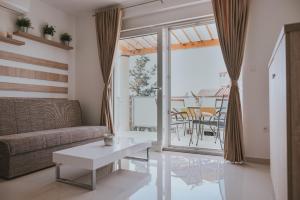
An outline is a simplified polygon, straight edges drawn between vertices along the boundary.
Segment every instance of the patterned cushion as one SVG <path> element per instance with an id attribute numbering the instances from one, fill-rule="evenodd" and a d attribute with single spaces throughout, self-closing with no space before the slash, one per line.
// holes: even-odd
<path id="1" fill-rule="evenodd" d="M 60 128 L 69 127 L 80 126 L 81 124 L 81 115 L 80 106 L 78 101 L 56 101 L 55 103 L 51 102 L 49 102 L 45 105 L 44 109 L 45 109 L 44 113 L 45 121 L 45 129 L 49 129 Z"/>
<path id="2" fill-rule="evenodd" d="M 29 106 L 30 120 L 31 130 L 29 131 L 37 131 L 44 130 L 46 129 L 45 124 L 45 115 L 46 109 L 45 111 L 46 101 L 36 100 L 32 100 L 30 101 L 29 102 Z M 21 131 L 18 133 L 22 133 Z"/>
<path id="3" fill-rule="evenodd" d="M 82 126 L 81 117 L 81 111 L 79 102 L 74 100 L 56 99 L 37 99 L 15 98 L 0 98 L 0 135 L 5 135 L 30 132 L 44 130 L 78 126 Z"/>
<path id="4" fill-rule="evenodd" d="M 97 138 L 102 138 L 105 133 L 109 133 L 106 127 L 98 126 L 82 126 L 80 127 L 75 127 L 56 129 L 40 131 L 9 135 L 4 136 L 0 136 L 0 144 L 1 148 L 7 148 L 9 153 L 11 156 L 15 155 L 49 148 L 66 144 L 69 144 Z"/>
<path id="5" fill-rule="evenodd" d="M 31 125 L 30 110 L 30 101 L 26 100 L 16 100 L 15 103 L 15 107 L 16 119 L 17 129 L 18 133 L 23 133 L 32 131 Z"/>
<path id="6" fill-rule="evenodd" d="M 3 99 L 4 100 L 0 100 L 0 136 L 3 135 L 15 134 L 17 133 L 16 118 L 15 114 L 14 103 L 11 101 Z"/>

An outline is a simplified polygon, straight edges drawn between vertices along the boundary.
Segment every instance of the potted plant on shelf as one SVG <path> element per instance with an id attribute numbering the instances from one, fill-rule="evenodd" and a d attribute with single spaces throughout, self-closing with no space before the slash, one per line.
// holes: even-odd
<path id="1" fill-rule="evenodd" d="M 69 46 L 69 45 L 72 40 L 72 39 L 71 35 L 67 33 L 63 33 L 62 35 L 61 33 L 60 39 L 63 44 L 67 46 Z"/>
<path id="2" fill-rule="evenodd" d="M 34 28 L 32 27 L 31 26 L 31 20 L 28 18 L 22 17 L 24 18 L 21 18 L 17 19 L 16 24 L 16 25 L 20 31 L 25 32 L 27 33 L 29 28 Z"/>
<path id="3" fill-rule="evenodd" d="M 53 37 L 55 32 L 56 32 L 54 26 L 50 26 L 47 24 L 43 26 L 42 31 L 45 39 L 50 40 L 52 40 Z"/>

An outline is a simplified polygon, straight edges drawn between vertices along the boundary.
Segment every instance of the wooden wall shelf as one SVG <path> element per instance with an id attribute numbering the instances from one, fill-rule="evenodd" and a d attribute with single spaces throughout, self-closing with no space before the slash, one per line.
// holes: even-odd
<path id="1" fill-rule="evenodd" d="M 14 32 L 14 36 L 15 35 L 29 39 L 35 41 L 49 45 L 59 48 L 67 50 L 72 50 L 73 48 L 74 47 L 67 46 L 58 42 L 44 39 L 44 38 L 31 34 L 19 31 L 15 31 L 17 32 Z"/>
<path id="2" fill-rule="evenodd" d="M 3 42 L 11 44 L 18 46 L 26 45 L 25 44 L 25 42 L 14 39 L 11 39 L 6 37 L 0 36 L 0 41 Z"/>

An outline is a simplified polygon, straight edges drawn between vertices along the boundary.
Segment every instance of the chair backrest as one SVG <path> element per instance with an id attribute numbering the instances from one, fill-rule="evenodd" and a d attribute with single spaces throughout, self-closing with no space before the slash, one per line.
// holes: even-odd
<path id="1" fill-rule="evenodd" d="M 222 96 L 222 98 L 216 98 L 215 105 L 215 107 L 219 117 L 226 118 L 227 111 L 228 105 L 228 100 L 227 96 L 223 95 L 225 96 Z"/>
<path id="2" fill-rule="evenodd" d="M 200 96 L 198 96 L 193 92 L 191 91 L 192 96 L 194 97 L 195 103 L 196 105 L 200 105 Z"/>
<path id="3" fill-rule="evenodd" d="M 79 102 L 75 100 L 57 99 L 43 99 L 21 98 L 0 98 L 0 135 L 4 135 L 17 134 L 35 131 L 69 127 L 78 126 L 82 125 L 81 114 L 81 110 Z"/>
<path id="4" fill-rule="evenodd" d="M 188 107 L 188 112 L 187 112 L 191 119 L 195 119 L 193 120 L 199 119 L 199 118 L 201 115 L 201 108 L 199 107 Z"/>
<path id="5" fill-rule="evenodd" d="M 171 98 L 171 106 L 172 110 L 178 111 L 184 108 L 185 108 L 186 104 L 185 106 L 185 100 L 182 98 Z"/>

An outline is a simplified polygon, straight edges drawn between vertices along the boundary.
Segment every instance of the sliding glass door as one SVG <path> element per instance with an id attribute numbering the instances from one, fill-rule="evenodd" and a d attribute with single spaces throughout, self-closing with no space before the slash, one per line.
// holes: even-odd
<path id="1" fill-rule="evenodd" d="M 216 27 L 212 18 L 201 20 L 170 24 L 131 30 L 122 33 L 119 43 L 119 53 L 114 72 L 114 122 L 117 135 L 127 137 L 132 137 L 138 140 L 153 140 L 160 151 L 164 147 L 192 149 L 191 148 L 222 150 L 224 141 L 224 131 L 229 89 L 229 81 L 219 44 Z"/>
<path id="2" fill-rule="evenodd" d="M 148 140 L 155 142 L 157 142 L 157 133 L 158 117 L 157 107 L 159 101 L 158 96 L 159 89 L 158 84 L 157 39 L 157 34 L 148 34 L 121 38 L 119 42 L 119 47 L 118 62 L 115 67 L 114 74 L 114 122 L 117 135 L 123 137 L 132 137 L 139 141 Z"/>
<path id="3" fill-rule="evenodd" d="M 219 44 L 216 27 L 214 23 L 193 23 L 187 25 L 169 27 L 169 39 L 170 43 L 169 48 L 170 62 L 170 114 L 169 137 L 169 146 L 193 149 L 197 148 L 206 149 L 222 150 L 224 141 L 224 132 L 230 80 L 226 70 Z"/>

